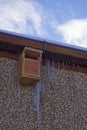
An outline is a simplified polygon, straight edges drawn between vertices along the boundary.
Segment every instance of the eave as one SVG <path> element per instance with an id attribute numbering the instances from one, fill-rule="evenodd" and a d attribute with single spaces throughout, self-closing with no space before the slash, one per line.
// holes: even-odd
<path id="1" fill-rule="evenodd" d="M 25 47 L 30 47 L 38 49 L 43 50 L 44 54 L 43 52 L 43 57 L 45 57 L 46 55 L 46 57 L 51 59 L 53 57 L 57 59 L 57 58 L 62 56 L 66 59 L 69 59 L 71 63 L 72 62 L 75 60 L 76 64 L 79 62 L 80 62 L 81 66 L 87 66 L 87 50 L 83 48 L 79 48 L 78 46 L 78 48 L 75 46 L 66 46 L 66 43 L 64 47 L 64 44 L 58 44 L 60 43 L 54 44 L 56 43 L 50 42 L 45 40 L 32 38 L 25 35 L 14 34 L 9 32 L 1 31 L 0 32 L 0 49 L 1 51 L 5 51 L 10 53 L 14 53 L 18 57 L 24 48 Z"/>

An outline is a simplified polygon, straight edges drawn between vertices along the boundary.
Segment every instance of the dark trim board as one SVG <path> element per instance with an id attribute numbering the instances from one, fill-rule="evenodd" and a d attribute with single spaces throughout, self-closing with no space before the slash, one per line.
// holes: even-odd
<path id="1" fill-rule="evenodd" d="M 60 62 L 70 62 L 72 64 L 78 64 L 82 66 L 87 67 L 87 53 L 86 49 L 81 48 L 83 49 L 79 48 L 80 47 L 76 48 L 74 45 L 73 47 L 60 45 L 61 44 L 53 44 L 49 42 L 44 40 L 44 41 L 40 39 L 41 40 L 37 39 L 29 38 L 25 36 L 25 38 L 23 35 L 23 37 L 19 35 L 12 34 L 8 32 L 9 33 L 4 32 L 0 32 L 0 51 L 7 52 L 13 54 L 15 54 L 18 58 L 25 46 L 26 47 L 30 47 L 42 50 L 43 52 L 43 56 L 42 54 L 43 59 L 48 59 L 53 60 L 55 61 L 60 60 Z"/>

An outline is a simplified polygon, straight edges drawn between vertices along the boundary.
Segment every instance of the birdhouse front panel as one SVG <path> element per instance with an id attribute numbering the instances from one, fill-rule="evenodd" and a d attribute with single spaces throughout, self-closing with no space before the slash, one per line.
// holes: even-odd
<path id="1" fill-rule="evenodd" d="M 37 59 L 25 58 L 24 61 L 24 70 L 23 70 L 26 75 L 38 75 L 39 77 L 39 63 Z"/>
<path id="2" fill-rule="evenodd" d="M 41 50 L 34 49 L 27 47 L 25 47 L 19 59 L 19 79 L 21 84 L 27 84 L 25 85 L 36 83 L 40 80 L 40 58 Z"/>

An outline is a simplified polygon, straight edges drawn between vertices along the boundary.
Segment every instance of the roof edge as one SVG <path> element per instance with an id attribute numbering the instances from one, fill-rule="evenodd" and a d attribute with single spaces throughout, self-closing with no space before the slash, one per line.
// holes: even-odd
<path id="1" fill-rule="evenodd" d="M 29 35 L 20 33 L 18 33 L 10 31 L 0 29 L 0 34 L 8 35 L 16 37 L 23 38 L 30 40 L 34 40 L 33 41 L 45 43 L 53 45 L 57 45 L 62 47 L 71 48 L 69 49 L 74 49 L 82 51 L 86 51 L 87 53 L 87 48 L 75 45 L 74 45 L 67 43 L 60 42 L 52 40 L 46 39 L 39 37 Z"/>
<path id="2" fill-rule="evenodd" d="M 77 46 L 72 46 L 68 44 L 65 44 L 65 45 L 61 43 L 54 44 L 56 43 L 52 41 L 52 42 L 42 39 L 38 39 L 37 37 L 37 39 L 33 37 L 28 37 L 28 34 L 27 36 L 22 34 L 12 32 L 8 31 L 0 30 L 0 49 L 3 45 L 3 49 L 6 50 L 8 47 L 8 51 L 10 51 L 12 48 L 12 51 L 19 53 L 19 51 L 23 50 L 23 48 L 27 46 L 28 47 L 36 48 L 39 49 L 47 51 L 54 53 L 65 54 L 63 55 L 68 55 L 79 58 L 86 59 L 87 59 L 87 50 L 86 48 L 78 47 L 77 49 Z"/>

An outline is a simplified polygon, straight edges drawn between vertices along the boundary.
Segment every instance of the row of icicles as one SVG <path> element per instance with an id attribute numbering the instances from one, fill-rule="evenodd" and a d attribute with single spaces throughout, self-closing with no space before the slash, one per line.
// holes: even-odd
<path id="1" fill-rule="evenodd" d="M 77 69 L 78 67 L 78 70 L 80 66 L 79 63 L 73 63 L 66 61 L 61 61 L 57 60 L 57 61 L 48 60 L 44 60 L 43 59 L 42 64 L 46 65 L 50 64 L 48 65 L 53 66 L 56 68 L 61 69 Z"/>
<path id="2" fill-rule="evenodd" d="M 61 63 L 59 60 L 55 62 L 51 60 L 43 60 L 41 59 L 42 64 L 46 65 L 47 67 L 47 77 L 49 77 L 49 80 L 52 82 L 50 82 L 52 86 L 56 86 L 55 85 L 57 82 L 57 78 L 55 74 L 55 67 L 59 69 L 59 70 L 62 69 L 70 69 L 76 67 L 74 68 L 79 68 L 79 64 L 71 64 L 73 63 L 62 61 Z M 38 130 L 39 130 L 43 129 L 42 120 L 41 104 L 41 93 L 44 93 L 45 91 L 45 87 L 42 81 L 41 82 L 41 78 L 40 80 L 35 87 L 34 92 L 33 90 L 34 104 L 35 110 L 37 118 L 38 124 Z"/>

